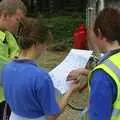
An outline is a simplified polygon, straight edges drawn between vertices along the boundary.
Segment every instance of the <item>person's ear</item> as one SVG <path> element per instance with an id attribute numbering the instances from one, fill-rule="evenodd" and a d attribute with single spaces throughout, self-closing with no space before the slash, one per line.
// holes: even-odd
<path id="1" fill-rule="evenodd" d="M 104 38 L 100 29 L 98 28 L 97 32 L 98 30 L 98 37 L 102 40 Z"/>
<path id="2" fill-rule="evenodd" d="M 98 32 L 98 35 L 101 36 L 101 31 L 98 27 L 98 31 L 97 29 Z"/>
<path id="3" fill-rule="evenodd" d="M 98 36 L 100 40 L 105 41 L 106 41 L 106 38 L 102 33 L 100 29 L 98 29 Z"/>

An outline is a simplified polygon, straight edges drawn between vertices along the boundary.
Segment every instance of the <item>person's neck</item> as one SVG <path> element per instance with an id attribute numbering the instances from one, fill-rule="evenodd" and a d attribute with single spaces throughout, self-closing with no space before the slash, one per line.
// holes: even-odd
<path id="1" fill-rule="evenodd" d="M 110 44 L 106 45 L 106 46 L 105 52 L 114 51 L 112 50 L 120 49 L 120 44 L 119 46 L 118 42 L 114 42 L 114 44 Z"/>
<path id="2" fill-rule="evenodd" d="M 34 51 L 28 50 L 24 50 L 20 52 L 19 58 L 22 59 L 29 59 L 27 60 L 31 59 L 29 60 L 35 60 L 36 58 Z"/>

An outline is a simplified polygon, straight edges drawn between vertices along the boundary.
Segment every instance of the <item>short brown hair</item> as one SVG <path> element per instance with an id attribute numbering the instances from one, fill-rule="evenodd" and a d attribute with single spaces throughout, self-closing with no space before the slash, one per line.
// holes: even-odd
<path id="1" fill-rule="evenodd" d="M 11 15 L 11 14 L 15 14 L 16 10 L 19 9 L 22 11 L 23 11 L 24 15 L 25 14 L 27 13 L 27 9 L 23 2 L 20 0 L 2 0 L 0 3 L 0 14 L 4 12 L 5 13 Z"/>
<path id="2" fill-rule="evenodd" d="M 119 43 L 120 45 L 120 11 L 116 10 L 118 9 L 108 8 L 106 8 L 100 12 L 96 19 L 94 27 L 94 31 L 97 37 L 99 33 L 99 30 L 103 36 L 107 38 L 106 39 L 110 42 L 116 41 L 116 39 Z"/>
<path id="3" fill-rule="evenodd" d="M 42 44 L 46 42 L 46 40 L 47 42 L 49 37 L 48 33 L 48 29 L 47 28 L 42 21 L 43 20 L 39 20 L 31 18 L 26 18 L 25 20 L 24 18 L 24 22 L 23 20 L 20 28 L 19 26 L 18 33 L 16 36 L 18 37 L 16 39 L 18 44 L 21 49 L 27 49 L 31 47 L 32 47 L 32 45 L 38 44 Z"/>

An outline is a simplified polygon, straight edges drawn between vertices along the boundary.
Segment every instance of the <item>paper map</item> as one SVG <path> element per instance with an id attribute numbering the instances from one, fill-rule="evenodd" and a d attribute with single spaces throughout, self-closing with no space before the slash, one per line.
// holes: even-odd
<path id="1" fill-rule="evenodd" d="M 49 73 L 53 82 L 55 88 L 57 89 L 63 94 L 69 89 L 70 85 L 71 84 L 67 82 L 66 79 L 70 71 L 71 72 L 73 70 L 80 68 L 85 68 L 86 65 L 92 53 L 92 51 L 84 50 L 72 49 L 68 54 L 64 60 L 56 67 L 51 71 Z"/>

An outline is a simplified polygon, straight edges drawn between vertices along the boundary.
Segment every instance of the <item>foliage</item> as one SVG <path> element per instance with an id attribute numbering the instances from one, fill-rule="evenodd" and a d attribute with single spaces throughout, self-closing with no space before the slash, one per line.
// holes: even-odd
<path id="1" fill-rule="evenodd" d="M 53 43 L 56 43 L 54 44 L 59 43 L 57 44 L 62 43 L 64 44 L 68 47 L 70 47 L 72 43 L 72 34 L 76 27 L 80 25 L 79 24 L 83 21 L 81 16 L 79 15 L 80 16 L 76 15 L 72 15 L 74 16 L 61 16 L 49 17 L 45 18 L 47 17 L 43 17 L 44 20 L 51 32 L 52 32 L 53 36 Z"/>

